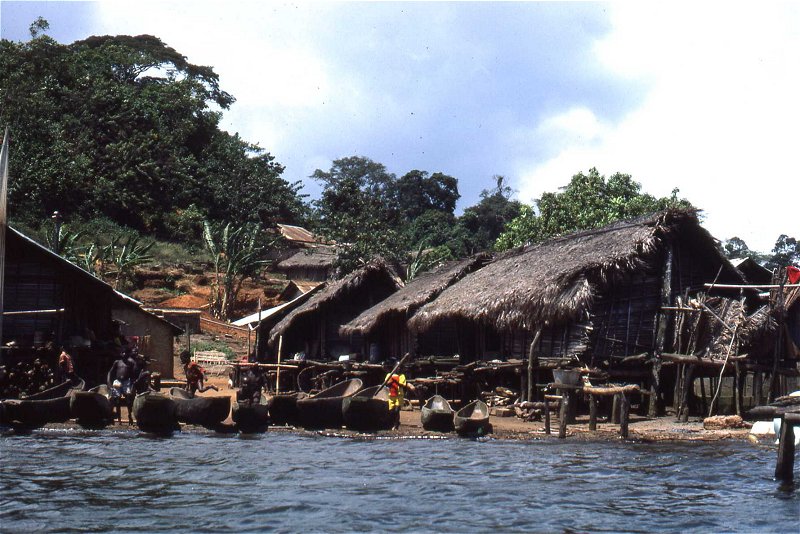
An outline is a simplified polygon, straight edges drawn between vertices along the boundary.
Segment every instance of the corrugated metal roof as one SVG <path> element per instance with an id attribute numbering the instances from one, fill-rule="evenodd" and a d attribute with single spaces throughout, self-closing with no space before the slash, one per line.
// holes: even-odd
<path id="1" fill-rule="evenodd" d="M 284 238 L 290 241 L 304 243 L 321 243 L 321 241 L 308 230 L 303 227 L 283 224 L 277 224 L 279 231 Z"/>

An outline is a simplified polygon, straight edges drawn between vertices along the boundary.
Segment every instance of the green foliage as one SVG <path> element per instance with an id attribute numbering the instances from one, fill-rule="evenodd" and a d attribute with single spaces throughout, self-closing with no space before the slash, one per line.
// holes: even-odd
<path id="1" fill-rule="evenodd" d="M 755 251 L 751 251 L 745 241 L 738 237 L 733 237 L 723 242 L 722 247 L 723 254 L 729 259 L 744 258 L 752 258 L 757 259 L 758 255 Z"/>
<path id="2" fill-rule="evenodd" d="M 472 254 L 479 251 L 490 249 L 508 224 L 518 216 L 522 207 L 522 203 L 510 199 L 514 191 L 506 185 L 505 177 L 497 175 L 493 177 L 496 185 L 493 189 L 482 191 L 480 202 L 474 206 L 467 208 L 459 220 L 459 226 L 463 229 L 453 237 L 461 240 L 460 247 L 463 254 Z"/>
<path id="3" fill-rule="evenodd" d="M 221 341 L 201 341 L 192 341 L 192 350 L 201 352 L 206 351 L 216 351 L 224 353 L 227 359 L 231 361 L 236 360 L 236 355 L 234 350 L 230 348 L 230 346 Z"/>
<path id="4" fill-rule="evenodd" d="M 410 257 L 406 269 L 406 282 L 412 280 L 422 273 L 430 270 L 443 264 L 445 261 L 453 259 L 452 253 L 450 249 L 444 246 L 425 249 L 425 242 L 421 243 Z"/>
<path id="5" fill-rule="evenodd" d="M 495 244 L 495 249 L 504 250 L 528 243 L 537 243 L 555 236 L 604 226 L 615 221 L 642 215 L 671 207 L 692 207 L 687 200 L 678 198 L 678 189 L 674 189 L 670 197 L 657 198 L 641 192 L 641 185 L 633 180 L 630 175 L 617 173 L 606 179 L 593 167 L 588 174 L 579 173 L 572 178 L 569 184 L 558 193 L 546 193 L 536 201 L 537 211 L 529 207 L 525 209 L 511 222 Z"/>
<path id="6" fill-rule="evenodd" d="M 42 34 L 48 23 L 41 18 L 31 26 L 33 38 L 24 44 L 0 39 L 0 119 L 11 128 L 13 179 L 9 185 L 9 207 L 12 220 L 34 225 L 58 209 L 68 221 L 105 216 L 124 226 L 152 234 L 169 237 L 174 231 L 187 231 L 199 240 L 198 215 L 215 219 L 259 222 L 262 218 L 297 223 L 306 213 L 296 185 L 281 179 L 283 168 L 266 151 L 218 128 L 222 113 L 235 99 L 220 88 L 217 74 L 209 67 L 193 65 L 182 55 L 154 36 L 95 36 L 65 46 Z M 192 218 L 181 218 L 183 212 L 192 213 Z"/>
<path id="7" fill-rule="evenodd" d="M 771 270 L 781 267 L 785 267 L 791 265 L 800 265 L 800 242 L 794 238 L 782 233 L 776 241 L 775 245 L 772 250 L 772 255 L 766 259 L 765 267 Z"/>
<path id="8" fill-rule="evenodd" d="M 261 266 L 267 262 L 262 258 L 267 248 L 275 245 L 275 240 L 265 242 L 264 234 L 257 225 L 246 223 L 236 228 L 230 223 L 212 223 L 207 220 L 204 224 L 204 241 L 207 249 L 212 258 L 215 276 L 212 283 L 211 302 L 211 311 L 214 316 L 224 320 L 229 318 L 232 314 L 235 302 L 243 282 L 246 278 L 256 276 Z"/>

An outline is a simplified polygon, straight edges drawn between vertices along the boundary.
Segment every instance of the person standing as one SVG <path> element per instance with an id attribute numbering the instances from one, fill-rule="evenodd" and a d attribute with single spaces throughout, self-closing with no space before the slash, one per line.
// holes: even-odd
<path id="1" fill-rule="evenodd" d="M 59 377 L 62 382 L 71 380 L 75 377 L 73 360 L 71 355 L 62 347 L 58 362 Z"/>
<path id="2" fill-rule="evenodd" d="M 400 423 L 400 410 L 402 409 L 406 390 L 413 393 L 415 389 L 413 385 L 408 383 L 405 374 L 403 374 L 399 365 L 398 367 L 394 359 L 385 361 L 384 368 L 388 371 L 384 381 L 385 386 L 389 389 L 389 411 L 394 414 L 394 423 L 393 428 L 398 428 Z"/>

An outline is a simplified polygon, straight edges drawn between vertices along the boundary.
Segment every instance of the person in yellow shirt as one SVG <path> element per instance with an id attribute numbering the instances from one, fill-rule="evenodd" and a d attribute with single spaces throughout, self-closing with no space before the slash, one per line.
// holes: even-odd
<path id="1" fill-rule="evenodd" d="M 395 420 L 393 428 L 398 428 L 400 421 L 400 411 L 403 406 L 404 396 L 406 390 L 413 393 L 415 389 L 413 385 L 407 382 L 406 376 L 402 372 L 400 368 L 395 368 L 397 363 L 393 360 L 387 360 L 384 364 L 387 374 L 384 381 L 385 386 L 389 389 L 389 411 L 393 412 Z"/>

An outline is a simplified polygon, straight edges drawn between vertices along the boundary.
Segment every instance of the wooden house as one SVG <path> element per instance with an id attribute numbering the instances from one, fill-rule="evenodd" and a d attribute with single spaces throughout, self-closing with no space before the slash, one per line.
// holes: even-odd
<path id="1" fill-rule="evenodd" d="M 272 352 L 276 351 L 281 337 L 283 357 L 302 351 L 308 359 L 332 359 L 344 354 L 361 352 L 363 344 L 359 336 L 340 336 L 339 329 L 363 311 L 383 300 L 403 286 L 403 282 L 391 267 L 383 260 L 377 259 L 335 282 L 330 282 L 304 303 L 292 311 L 271 329 L 268 339 Z"/>
<path id="2" fill-rule="evenodd" d="M 87 380 L 89 385 L 105 381 L 105 374 L 116 356 L 112 341 L 116 327 L 115 318 L 126 317 L 122 330 L 122 335 L 145 337 L 150 336 L 152 354 L 147 354 L 158 368 L 170 377 L 173 351 L 171 338 L 181 330 L 142 309 L 137 301 L 115 290 L 109 285 L 12 228 L 7 226 L 5 249 L 4 294 L 2 341 L 3 350 L 0 355 L 6 361 L 22 361 L 36 357 L 54 361 L 63 345 L 73 356 L 77 373 Z"/>
<path id="3" fill-rule="evenodd" d="M 433 355 L 441 353 L 440 347 L 450 347 L 455 345 L 455 328 L 438 328 L 418 336 L 407 328 L 408 320 L 419 308 L 436 298 L 441 292 L 467 275 L 482 267 L 489 261 L 491 256 L 485 252 L 468 258 L 449 262 L 410 281 L 405 286 L 376 305 L 368 309 L 340 328 L 340 335 L 352 338 L 359 337 L 363 340 L 361 351 L 365 354 L 369 354 L 371 362 L 381 361 L 387 358 L 400 358 L 407 352 L 413 356 L 422 355 Z"/>
<path id="4" fill-rule="evenodd" d="M 336 248 L 332 246 L 321 245 L 317 247 L 299 250 L 277 264 L 278 270 L 285 274 L 287 278 L 292 280 L 311 281 L 321 282 L 332 278 L 334 274 L 335 264 L 337 257 Z"/>
<path id="5" fill-rule="evenodd" d="M 465 362 L 490 358 L 531 358 L 540 369 L 577 365 L 600 369 L 612 379 L 639 383 L 655 392 L 654 402 L 673 400 L 662 396 L 669 386 L 662 382 L 662 368 L 674 367 L 683 372 L 696 366 L 706 373 L 731 365 L 721 361 L 725 353 L 722 329 L 702 305 L 707 283 L 743 284 L 742 275 L 728 262 L 710 234 L 700 226 L 696 211 L 672 209 L 632 220 L 618 222 L 602 228 L 576 233 L 508 252 L 444 290 L 437 298 L 419 309 L 409 321 L 409 328 L 423 334 L 454 323 L 458 333 L 458 345 L 450 348 Z M 709 326 L 703 342 L 680 336 L 685 316 L 705 317 Z M 751 341 L 762 331 L 765 321 L 739 313 L 738 317 L 749 318 Z M 739 301 L 739 290 L 728 290 L 715 305 L 736 308 L 730 303 Z M 741 354 L 748 342 L 739 335 L 736 343 Z M 692 376 L 681 375 L 673 381 L 691 383 Z M 681 363 L 681 354 L 689 355 L 690 359 Z M 666 383 L 674 377 L 668 372 Z"/>

